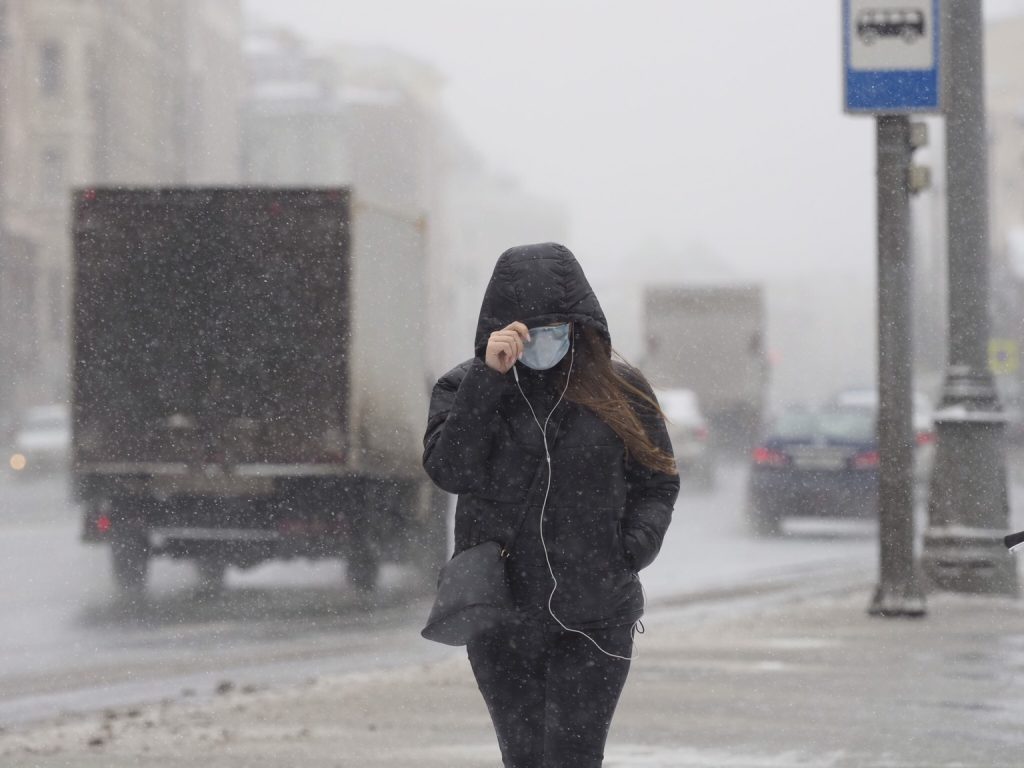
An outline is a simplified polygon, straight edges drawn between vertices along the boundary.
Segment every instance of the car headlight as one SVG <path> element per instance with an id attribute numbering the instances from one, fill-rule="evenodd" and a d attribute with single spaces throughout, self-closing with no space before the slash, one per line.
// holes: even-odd
<path id="1" fill-rule="evenodd" d="M 25 469 L 27 462 L 26 457 L 20 453 L 15 453 L 10 457 L 9 464 L 12 470 L 19 471 Z"/>

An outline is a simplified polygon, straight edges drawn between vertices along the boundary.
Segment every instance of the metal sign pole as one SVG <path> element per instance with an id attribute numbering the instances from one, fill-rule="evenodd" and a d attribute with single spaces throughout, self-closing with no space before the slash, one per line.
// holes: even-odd
<path id="1" fill-rule="evenodd" d="M 878 378 L 879 514 L 880 579 L 868 612 L 877 616 L 920 616 L 925 614 L 925 597 L 916 568 L 914 546 L 914 454 L 911 313 L 912 256 L 910 247 L 909 194 L 926 186 L 927 169 L 911 167 L 912 152 L 924 142 L 915 136 L 909 113 L 942 112 L 939 0 L 843 0 L 843 51 L 845 110 L 852 114 L 875 114 L 877 129 Z"/>
<path id="2" fill-rule="evenodd" d="M 910 119 L 905 115 L 885 115 L 877 117 L 878 371 L 879 513 L 880 577 L 868 613 L 880 616 L 920 616 L 925 614 L 925 598 L 917 578 L 914 559 L 913 476 L 914 455 L 911 320 L 912 257 L 910 245 L 909 179 L 912 150 Z"/>

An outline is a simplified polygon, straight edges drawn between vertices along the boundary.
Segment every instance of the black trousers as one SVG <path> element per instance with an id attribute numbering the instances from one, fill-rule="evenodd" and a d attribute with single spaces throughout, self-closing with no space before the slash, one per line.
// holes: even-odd
<path id="1" fill-rule="evenodd" d="M 566 631 L 549 619 L 539 618 L 481 636 L 468 644 L 469 660 L 492 720 L 506 768 L 600 768 L 612 717 L 629 671 L 630 662 L 603 654 L 584 636 Z M 628 658 L 632 655 L 632 626 L 625 626 L 586 632 L 606 651 Z"/>

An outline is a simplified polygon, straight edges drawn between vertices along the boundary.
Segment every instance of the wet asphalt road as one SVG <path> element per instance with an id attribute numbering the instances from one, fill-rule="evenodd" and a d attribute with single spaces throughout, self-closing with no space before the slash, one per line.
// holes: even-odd
<path id="1" fill-rule="evenodd" d="M 189 564 L 157 561 L 151 571 L 150 594 L 143 604 L 123 604 L 114 597 L 106 550 L 78 542 L 78 514 L 59 479 L 38 479 L 25 482 L 0 481 L 0 711 L 0 724 L 53 717 L 56 713 L 208 693 L 223 685 L 252 686 L 310 678 L 321 673 L 384 667 L 434 660 L 454 651 L 421 640 L 417 632 L 428 609 L 431 585 L 400 566 L 387 566 L 380 592 L 369 605 L 345 586 L 343 565 L 339 561 L 271 563 L 248 571 L 229 570 L 225 592 L 204 598 Z M 876 571 L 876 526 L 870 522 L 804 522 L 790 524 L 787 536 L 767 541 L 748 534 L 742 517 L 745 469 L 724 466 L 714 492 L 683 491 L 659 561 L 642 574 L 651 611 L 742 590 L 795 587 L 837 571 L 870 582 Z"/>

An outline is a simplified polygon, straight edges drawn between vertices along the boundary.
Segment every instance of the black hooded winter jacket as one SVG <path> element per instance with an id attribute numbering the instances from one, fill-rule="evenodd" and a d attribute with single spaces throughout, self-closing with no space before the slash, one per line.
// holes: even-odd
<path id="1" fill-rule="evenodd" d="M 458 495 L 455 525 L 455 553 L 489 539 L 512 545 L 512 561 L 527 541 L 539 548 L 539 537 L 517 535 L 517 525 L 529 511 L 537 522 L 548 480 L 542 436 L 523 395 L 528 394 L 542 425 L 558 393 L 534 400 L 538 383 L 544 376 L 519 365 L 522 393 L 511 373 L 501 374 L 483 362 L 489 335 L 517 320 L 530 327 L 566 321 L 595 328 L 610 342 L 605 316 L 578 262 L 567 247 L 550 243 L 512 248 L 500 256 L 484 296 L 475 338 L 475 356 L 443 375 L 434 386 L 424 442 L 423 467 L 440 488 Z M 563 399 L 552 415 L 547 430 L 551 460 L 551 485 L 544 516 L 544 541 L 558 584 L 551 608 L 563 622 L 575 628 L 622 625 L 634 622 L 643 612 L 643 596 L 636 572 L 653 562 L 669 524 L 679 485 L 678 476 L 653 471 L 628 458 L 621 438 L 590 409 Z M 672 449 L 662 418 L 638 400 L 633 405 L 653 441 L 669 453 Z M 618 370 L 651 395 L 649 384 L 623 365 Z M 547 569 L 534 577 L 551 583 Z"/>

